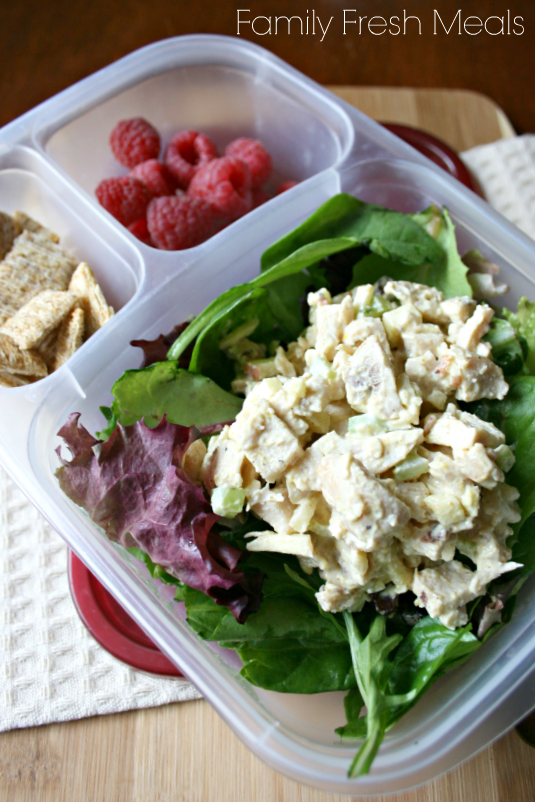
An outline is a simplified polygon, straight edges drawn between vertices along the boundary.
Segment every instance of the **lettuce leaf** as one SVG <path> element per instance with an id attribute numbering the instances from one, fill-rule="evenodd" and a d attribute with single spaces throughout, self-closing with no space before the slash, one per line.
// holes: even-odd
<path id="1" fill-rule="evenodd" d="M 79 422 L 80 413 L 73 413 L 58 433 L 70 450 L 73 458 L 69 461 L 63 460 L 60 446 L 57 452 L 62 464 L 56 473 L 61 488 L 71 500 L 86 510 L 92 520 L 105 531 L 108 537 L 126 547 L 138 547 L 166 572 L 188 585 L 206 593 L 218 604 L 228 607 L 236 619 L 242 621 L 259 608 L 263 575 L 258 572 L 245 574 L 237 564 L 242 553 L 211 530 L 217 519 L 202 489 L 190 482 L 181 467 L 182 456 L 199 432 L 163 420 L 153 429 L 140 422 L 128 427 L 118 424 L 106 442 L 96 440 Z"/>
<path id="2" fill-rule="evenodd" d="M 112 387 L 113 400 L 110 414 L 105 413 L 109 420 L 109 426 L 99 435 L 103 437 L 109 436 L 117 420 L 124 426 L 129 426 L 142 419 L 148 427 L 156 426 L 165 415 L 170 423 L 201 428 L 209 425 L 233 420 L 241 408 L 243 400 L 227 392 L 206 376 L 191 373 L 178 367 L 176 362 L 167 361 L 155 363 L 145 368 L 125 371 Z"/>
<path id="3" fill-rule="evenodd" d="M 507 309 L 503 309 L 502 313 L 512 326 L 518 335 L 524 339 L 527 345 L 526 367 L 531 375 L 535 375 L 535 301 L 531 302 L 525 297 L 519 299 L 518 310 L 514 313 Z"/>

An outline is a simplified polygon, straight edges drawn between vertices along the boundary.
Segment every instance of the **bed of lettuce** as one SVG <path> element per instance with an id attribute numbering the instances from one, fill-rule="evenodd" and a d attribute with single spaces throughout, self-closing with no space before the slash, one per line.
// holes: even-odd
<path id="1" fill-rule="evenodd" d="M 453 632 L 414 607 L 408 593 L 390 610 L 369 602 L 359 614 L 329 614 L 320 609 L 314 594 L 322 583 L 317 574 L 305 575 L 294 557 L 245 552 L 245 533 L 263 524 L 252 517 L 231 521 L 215 517 L 201 489 L 191 484 L 181 468 L 181 457 L 193 438 L 211 435 L 222 423 L 233 420 L 243 402 L 229 391 L 235 368 L 217 346 L 222 337 L 242 325 L 257 323 L 251 338 L 266 345 L 295 340 L 306 324 L 303 300 L 309 290 L 327 286 L 333 294 L 386 276 L 437 286 L 446 296 L 473 295 L 466 268 L 457 251 L 454 229 L 446 210 L 429 209 L 415 215 L 404 215 L 340 194 L 327 202 L 299 227 L 270 247 L 262 256 L 259 276 L 222 294 L 186 326 L 153 342 L 135 341 L 145 351 L 145 367 L 125 372 L 113 386 L 113 404 L 103 410 L 107 426 L 93 438 L 73 415 L 60 432 L 73 456 L 57 471 L 61 486 L 108 534 L 145 562 L 152 576 L 176 586 L 176 599 L 185 603 L 188 621 L 200 637 L 237 651 L 243 663 L 242 675 L 255 686 L 288 693 L 345 692 L 346 723 L 336 731 L 342 738 L 363 739 L 348 773 L 353 776 L 368 772 L 386 731 L 411 707 L 437 678 L 459 665 L 512 616 L 517 589 L 535 567 L 535 304 L 521 298 L 517 312 L 498 310 L 488 338 L 493 343 L 493 358 L 503 369 L 511 389 L 504 401 L 480 401 L 466 406 L 481 417 L 500 426 L 517 459 L 506 480 L 519 489 L 522 519 L 514 528 L 513 559 L 525 567 L 494 581 L 483 598 L 470 605 L 470 624 Z M 494 624 L 496 605 L 501 608 L 501 621 Z"/>

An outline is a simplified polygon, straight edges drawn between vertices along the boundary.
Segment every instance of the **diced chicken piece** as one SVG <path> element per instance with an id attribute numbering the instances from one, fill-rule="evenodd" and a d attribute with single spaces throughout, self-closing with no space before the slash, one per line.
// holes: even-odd
<path id="1" fill-rule="evenodd" d="M 430 568 L 415 572 L 412 589 L 417 597 L 415 604 L 420 607 L 424 607 L 432 617 L 437 618 L 449 629 L 454 629 L 467 623 L 466 603 L 479 595 L 471 589 L 471 584 L 474 574 L 460 562 L 453 560 L 435 568 Z"/>
<path id="2" fill-rule="evenodd" d="M 359 547 L 366 551 L 374 550 L 379 544 L 392 538 L 396 529 L 409 521 L 409 510 L 386 486 L 359 466 L 349 454 L 330 454 L 321 459 L 317 469 L 321 491 L 328 504 L 337 512 L 348 531 L 354 538 Z"/>
<path id="3" fill-rule="evenodd" d="M 470 353 L 474 352 L 481 339 L 489 330 L 491 321 L 494 315 L 493 310 L 485 304 L 480 304 L 476 308 L 472 316 L 462 326 L 456 333 L 455 339 L 451 342 L 459 347 Z"/>
<path id="4" fill-rule="evenodd" d="M 342 440 L 334 431 L 316 440 L 304 453 L 303 457 L 286 474 L 286 483 L 288 488 L 289 496 L 293 503 L 297 503 L 311 493 L 321 492 L 321 484 L 317 472 L 320 461 L 326 454 L 344 451 Z"/>
<path id="5" fill-rule="evenodd" d="M 304 419 L 299 417 L 295 414 L 295 410 L 300 401 L 306 396 L 307 390 L 306 378 L 302 376 L 287 380 L 274 395 L 269 398 L 270 403 L 276 413 L 289 427 L 297 437 L 304 435 L 308 429 L 308 424 Z"/>
<path id="6" fill-rule="evenodd" d="M 429 352 L 421 356 L 407 359 L 405 369 L 410 379 L 418 385 L 424 399 L 439 409 L 443 409 L 448 399 L 454 395 L 457 400 L 471 401 L 483 398 L 503 398 L 509 389 L 504 379 L 502 370 L 489 359 L 475 355 L 470 355 L 458 346 L 453 345 L 443 351 L 438 360 Z"/>
<path id="7" fill-rule="evenodd" d="M 470 558 L 477 565 L 477 570 L 472 579 L 472 587 L 478 596 L 483 593 L 487 584 L 502 574 L 522 566 L 514 562 L 510 562 L 511 550 L 493 534 L 491 530 L 483 529 L 472 537 L 465 535 L 459 537 L 457 546 L 460 552 Z"/>
<path id="8" fill-rule="evenodd" d="M 245 401 L 241 411 L 237 416 L 229 431 L 229 435 L 236 444 L 239 450 L 244 453 L 261 476 L 269 483 L 275 482 L 288 468 L 303 456 L 303 451 L 297 439 L 290 429 L 277 415 L 267 400 L 263 398 L 249 396 Z"/>
<path id="9" fill-rule="evenodd" d="M 403 332 L 411 330 L 415 330 L 423 324 L 422 315 L 413 304 L 407 302 L 402 305 L 384 313 L 382 319 L 384 327 L 389 343 L 392 348 L 401 348 L 403 345 Z"/>
<path id="10" fill-rule="evenodd" d="M 373 284 L 359 285 L 351 291 L 355 313 L 359 312 L 370 306 L 373 300 L 375 289 Z"/>
<path id="11" fill-rule="evenodd" d="M 342 376 L 345 383 L 348 403 L 358 412 L 368 412 L 383 420 L 397 417 L 403 411 L 397 390 L 396 381 L 389 357 L 382 348 L 376 336 L 372 335 L 363 343 L 347 361 L 343 369 Z"/>
<path id="12" fill-rule="evenodd" d="M 479 519 L 481 526 L 489 528 L 499 538 L 504 542 L 514 533 L 509 524 L 516 523 L 522 519 L 518 503 L 519 493 L 517 489 L 504 483 L 500 483 L 497 487 L 491 490 L 484 489 L 481 494 L 480 511 Z"/>
<path id="13" fill-rule="evenodd" d="M 318 503 L 318 496 L 312 495 L 299 502 L 295 509 L 290 521 L 290 525 L 293 531 L 302 533 L 306 532 L 313 517 Z"/>
<path id="14" fill-rule="evenodd" d="M 441 304 L 444 299 L 442 292 L 435 288 L 420 284 L 404 281 L 389 281 L 384 288 L 384 294 L 388 297 L 393 297 L 399 300 L 403 305 L 410 303 L 419 311 L 425 320 L 439 323 L 443 321 L 443 316 L 441 313 Z"/>
<path id="15" fill-rule="evenodd" d="M 369 597 L 368 593 L 361 588 L 351 590 L 347 590 L 333 583 L 326 582 L 315 595 L 323 610 L 333 612 L 340 612 L 344 611 L 359 612 L 364 606 Z"/>
<path id="16" fill-rule="evenodd" d="M 211 438 L 208 449 L 203 461 L 200 475 L 203 483 L 210 493 L 215 486 L 228 485 L 235 487 L 241 487 L 253 480 L 256 474 L 254 469 L 244 453 L 230 437 L 229 427 L 225 427 L 219 436 Z"/>
<path id="17" fill-rule="evenodd" d="M 409 481 L 405 482 L 396 483 L 395 491 L 396 495 L 409 509 L 411 518 L 420 523 L 424 523 L 430 520 L 430 512 L 423 503 L 425 498 L 429 495 L 429 491 L 426 485 L 420 481 Z"/>
<path id="18" fill-rule="evenodd" d="M 411 588 L 413 577 L 413 570 L 406 564 L 401 543 L 395 538 L 391 542 L 380 547 L 368 555 L 369 568 L 366 578 L 366 589 L 370 592 L 376 593 L 381 591 L 387 586 L 393 586 L 393 590 L 398 594 L 404 593 Z"/>
<path id="19" fill-rule="evenodd" d="M 257 382 L 267 378 L 275 377 L 281 372 L 276 364 L 274 356 L 270 358 L 261 359 L 243 362 L 242 368 L 245 376 Z"/>
<path id="20" fill-rule="evenodd" d="M 502 369 L 488 358 L 476 356 L 466 356 L 455 346 L 451 346 L 450 350 L 454 353 L 458 370 L 461 376 L 461 382 L 455 394 L 455 399 L 469 402 L 483 398 L 494 399 L 494 398 L 503 399 L 509 390 L 509 386 L 504 379 Z"/>
<path id="21" fill-rule="evenodd" d="M 450 561 L 454 558 L 457 539 L 457 533 L 451 533 L 449 529 L 441 523 L 434 523 L 423 526 L 407 525 L 399 536 L 402 542 L 404 552 L 409 555 L 414 554 L 424 556 L 433 561 Z"/>
<path id="22" fill-rule="evenodd" d="M 366 340 L 370 335 L 375 335 L 386 353 L 390 353 L 390 348 L 384 326 L 380 318 L 364 316 L 358 319 L 354 320 L 347 324 L 343 334 L 343 345 L 356 347 Z"/>
<path id="23" fill-rule="evenodd" d="M 425 438 L 426 442 L 434 444 L 448 446 L 454 449 L 464 449 L 469 448 L 477 443 L 481 443 L 488 447 L 496 447 L 506 441 L 505 437 L 501 431 L 491 423 L 484 421 L 475 415 L 460 410 L 453 404 L 449 404 L 444 414 L 430 414 L 423 420 Z"/>
<path id="24" fill-rule="evenodd" d="M 459 323 L 465 323 L 472 315 L 476 307 L 476 302 L 467 296 L 463 296 L 444 300 L 440 305 L 440 318 L 436 321 L 442 324 Z"/>
<path id="25" fill-rule="evenodd" d="M 255 538 L 247 543 L 247 550 L 255 552 L 276 552 L 284 554 L 292 554 L 297 556 L 306 569 L 317 567 L 320 572 L 336 565 L 336 545 L 333 538 L 325 538 L 309 534 L 279 534 L 275 532 L 248 532 L 247 538 Z"/>
<path id="26" fill-rule="evenodd" d="M 406 458 L 413 448 L 423 442 L 423 431 L 418 428 L 387 432 L 369 437 L 361 437 L 357 435 L 347 435 L 345 441 L 352 455 L 372 474 L 380 474 L 388 470 Z"/>
<path id="27" fill-rule="evenodd" d="M 274 362 L 278 373 L 286 377 L 296 377 L 296 371 L 294 365 L 288 359 L 283 348 L 279 346 L 276 351 Z"/>
<path id="28" fill-rule="evenodd" d="M 475 445 L 467 449 L 454 450 L 454 459 L 463 475 L 480 485 L 487 488 L 494 488 L 498 482 L 504 481 L 504 474 L 496 464 L 494 460 L 490 458 L 488 453 L 484 446 L 480 443 L 476 443 Z"/>
<path id="29" fill-rule="evenodd" d="M 434 519 L 456 531 L 469 528 L 472 526 L 479 509 L 479 488 L 463 476 L 453 459 L 439 452 L 426 452 L 429 460 L 429 472 L 421 478 L 429 491 L 430 495 L 425 498 L 424 504 L 433 514 Z"/>
<path id="30" fill-rule="evenodd" d="M 316 310 L 316 323 L 317 327 L 316 350 L 323 356 L 331 362 L 334 358 L 336 346 L 342 342 L 344 335 L 344 329 L 354 318 L 354 312 L 353 305 L 350 295 L 343 300 L 342 304 L 323 304 L 318 306 Z"/>
<path id="31" fill-rule="evenodd" d="M 271 489 L 268 484 L 260 488 L 253 488 L 247 492 L 247 504 L 249 509 L 258 517 L 270 524 L 277 533 L 284 534 L 297 531 L 291 524 L 291 520 L 297 508 L 289 501 L 287 489 L 283 487 L 278 487 Z"/>

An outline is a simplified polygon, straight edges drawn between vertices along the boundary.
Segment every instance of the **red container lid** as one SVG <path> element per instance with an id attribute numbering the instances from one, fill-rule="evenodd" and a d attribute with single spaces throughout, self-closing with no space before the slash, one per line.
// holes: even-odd
<path id="1" fill-rule="evenodd" d="M 467 167 L 451 147 L 439 139 L 419 129 L 404 125 L 391 123 L 381 123 L 385 128 L 413 147 L 473 191 L 478 193 L 478 188 Z"/>
<path id="2" fill-rule="evenodd" d="M 182 673 L 158 648 L 73 552 L 69 550 L 69 560 L 68 569 L 70 588 L 74 603 L 82 621 L 99 644 L 116 658 L 134 669 L 165 677 L 183 677 Z"/>

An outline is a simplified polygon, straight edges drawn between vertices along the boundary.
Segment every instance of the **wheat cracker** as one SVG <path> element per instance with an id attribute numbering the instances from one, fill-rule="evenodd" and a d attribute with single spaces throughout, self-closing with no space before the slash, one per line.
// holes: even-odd
<path id="1" fill-rule="evenodd" d="M 70 313 L 66 316 L 60 326 L 55 346 L 55 356 L 52 365 L 52 371 L 56 370 L 68 360 L 81 345 L 83 341 L 85 328 L 85 315 L 84 310 L 80 307 L 74 307 Z"/>
<path id="2" fill-rule="evenodd" d="M 48 369 L 46 363 L 40 355 L 32 350 L 22 350 L 6 335 L 0 334 L 0 371 L 7 374 L 17 374 L 30 377 L 41 378 L 48 374 Z"/>
<path id="3" fill-rule="evenodd" d="M 72 275 L 68 289 L 78 296 L 85 313 L 85 321 L 86 337 L 90 336 L 114 315 L 114 309 L 107 304 L 103 293 L 89 265 L 85 262 L 81 262 Z"/>
<path id="4" fill-rule="evenodd" d="M 44 290 L 35 296 L 0 327 L 0 333 L 7 335 L 23 350 L 38 347 L 48 334 L 55 329 L 72 309 L 78 299 L 74 293 L 64 291 Z"/>
<path id="5" fill-rule="evenodd" d="M 13 215 L 13 219 L 19 230 L 19 233 L 25 230 L 31 232 L 38 233 L 48 238 L 58 244 L 60 240 L 59 236 L 20 210 L 16 210 Z"/>

